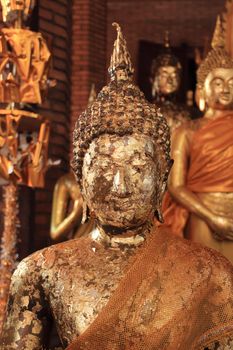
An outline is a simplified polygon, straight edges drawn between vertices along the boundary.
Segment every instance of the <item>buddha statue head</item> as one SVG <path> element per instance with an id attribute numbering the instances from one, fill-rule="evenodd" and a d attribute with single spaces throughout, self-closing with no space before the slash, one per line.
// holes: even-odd
<path id="1" fill-rule="evenodd" d="M 33 9 L 35 5 L 35 0 L 0 0 L 1 2 L 2 9 L 3 15 L 3 21 L 5 22 L 14 23 L 17 18 L 19 14 L 22 14 L 23 19 L 26 20 L 28 16 Z"/>
<path id="2" fill-rule="evenodd" d="M 169 33 L 167 30 L 165 33 L 164 52 L 155 59 L 152 64 L 151 74 L 152 92 L 152 97 L 161 96 L 165 97 L 165 98 L 174 94 L 178 91 L 180 85 L 181 77 L 181 65 L 177 57 L 173 54 L 171 50 L 169 37 Z"/>
<path id="3" fill-rule="evenodd" d="M 213 47 L 201 64 L 197 72 L 197 99 L 199 107 L 202 111 L 207 107 L 216 110 L 229 110 L 233 109 L 233 60 L 225 50 L 225 38 L 223 24 L 220 17 L 218 17 L 213 38 L 211 45 Z"/>
<path id="4" fill-rule="evenodd" d="M 117 29 L 117 38 L 115 42 L 109 70 L 111 81 L 98 95 L 96 99 L 77 120 L 74 132 L 74 149 L 73 168 L 81 187 L 84 199 L 100 225 L 120 229 L 134 228 L 144 224 L 156 214 L 158 219 L 162 222 L 162 217 L 160 209 L 162 197 L 165 189 L 171 162 L 169 153 L 170 147 L 170 140 L 169 129 L 165 120 L 155 107 L 147 102 L 142 92 L 133 84 L 132 79 L 133 70 L 130 57 L 119 24 L 114 24 Z"/>

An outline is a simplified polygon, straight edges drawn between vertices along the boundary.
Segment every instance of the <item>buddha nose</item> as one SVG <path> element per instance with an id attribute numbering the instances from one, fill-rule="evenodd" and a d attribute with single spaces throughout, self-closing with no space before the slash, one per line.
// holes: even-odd
<path id="1" fill-rule="evenodd" d="M 130 192 L 129 187 L 129 183 L 127 174 L 126 169 L 122 168 L 117 170 L 113 180 L 113 190 L 120 196 L 124 196 L 129 194 Z"/>
<path id="2" fill-rule="evenodd" d="M 230 89 L 228 83 L 225 83 L 223 86 L 223 92 L 225 93 L 229 93 L 230 91 Z"/>
<path id="3" fill-rule="evenodd" d="M 172 76 L 168 76 L 167 80 L 169 84 L 173 84 L 173 77 Z"/>

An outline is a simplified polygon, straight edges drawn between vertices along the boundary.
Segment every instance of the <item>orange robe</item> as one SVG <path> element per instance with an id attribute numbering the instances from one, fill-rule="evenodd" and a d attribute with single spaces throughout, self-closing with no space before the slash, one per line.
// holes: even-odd
<path id="1" fill-rule="evenodd" d="M 201 193 L 210 192 L 233 192 L 233 114 L 229 114 L 211 121 L 195 132 L 192 140 L 192 144 L 190 152 L 190 166 L 188 171 L 186 184 L 188 189 L 193 192 Z M 188 210 L 174 200 L 169 193 L 166 193 L 163 204 L 164 219 L 166 224 L 168 225 L 173 233 L 179 236 L 183 236 L 183 230 L 188 219 L 189 214 Z"/>
<path id="2" fill-rule="evenodd" d="M 68 346 L 65 350 L 166 350 L 199 350 L 228 338 L 232 339 L 233 333 L 233 266 L 223 257 L 213 250 L 187 240 L 180 239 L 169 233 L 166 228 L 160 228 L 151 234 L 148 238 L 144 247 L 140 249 L 134 263 L 126 273 L 107 304 L 90 326 Z"/>

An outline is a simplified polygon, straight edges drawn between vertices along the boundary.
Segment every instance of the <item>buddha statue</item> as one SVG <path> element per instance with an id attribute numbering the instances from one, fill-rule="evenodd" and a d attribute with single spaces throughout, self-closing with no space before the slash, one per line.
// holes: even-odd
<path id="1" fill-rule="evenodd" d="M 80 188 L 75 178 L 73 171 L 71 170 L 70 172 L 60 177 L 56 183 L 54 190 L 53 197 L 51 221 L 50 234 L 51 239 L 56 242 L 72 238 L 77 238 L 87 234 L 93 230 L 94 226 L 94 220 L 91 218 L 87 218 L 87 209 L 81 193 Z M 96 100 L 96 92 L 94 84 L 92 85 L 88 101 L 88 107 Z"/>
<path id="2" fill-rule="evenodd" d="M 174 160 L 174 165 L 170 175 L 169 186 L 168 186 L 171 196 L 165 196 L 164 205 L 166 222 L 174 233 L 181 235 L 184 231 L 187 238 L 194 241 L 215 249 L 223 254 L 233 263 L 233 156 L 233 139 L 232 135 L 233 121 L 233 61 L 225 50 L 224 30 L 220 19 L 218 19 L 211 50 L 199 67 L 197 75 L 198 80 L 197 93 L 200 106 L 205 111 L 202 118 L 188 123 L 177 130 L 173 145 L 172 156 Z"/>
<path id="3" fill-rule="evenodd" d="M 169 34 L 168 30 L 165 33 L 164 47 L 164 51 L 153 61 L 152 65 L 151 74 L 152 94 L 152 98 L 157 107 L 160 107 L 161 111 L 167 119 L 167 121 L 172 133 L 179 126 L 186 121 L 190 119 L 189 113 L 187 107 L 178 103 L 176 99 L 180 86 L 182 69 L 181 64 L 176 56 L 172 53 L 170 45 Z"/>
<path id="4" fill-rule="evenodd" d="M 102 89 L 94 103 L 78 118 L 74 133 L 74 150 L 73 169 L 85 200 L 96 221 L 96 228 L 87 236 L 57 244 L 35 253 L 22 261 L 15 272 L 12 281 L 6 320 L 1 341 L 0 350 L 37 350 L 46 348 L 46 340 L 51 319 L 55 322 L 61 341 L 62 350 L 140 350 L 165 349 L 169 350 L 206 349 L 226 349 L 233 342 L 233 267 L 227 260 L 216 252 L 170 234 L 165 227 L 158 227 L 155 223 L 155 217 L 162 222 L 161 202 L 171 164 L 169 129 L 164 118 L 155 107 L 147 102 L 142 92 L 133 84 L 131 60 L 120 27 L 115 23 L 118 32 L 109 70 L 111 77 L 110 83 Z"/>
<path id="5" fill-rule="evenodd" d="M 52 212 L 51 221 L 50 236 L 52 240 L 56 242 L 61 241 L 66 239 L 77 238 L 87 234 L 92 231 L 94 224 L 94 220 L 90 218 L 87 221 L 86 209 L 79 186 L 76 181 L 74 173 L 71 171 L 59 178 L 55 186 L 53 196 Z M 85 209 L 83 212 L 83 206 Z"/>

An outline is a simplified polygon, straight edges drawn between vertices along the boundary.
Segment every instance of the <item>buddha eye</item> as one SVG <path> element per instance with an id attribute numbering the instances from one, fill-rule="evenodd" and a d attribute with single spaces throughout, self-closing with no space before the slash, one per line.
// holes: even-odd
<path id="1" fill-rule="evenodd" d="M 175 73 L 172 73 L 171 76 L 170 74 L 171 78 L 176 79 L 177 77 L 177 73 L 173 72 Z"/>
<path id="2" fill-rule="evenodd" d="M 219 78 L 217 78 L 213 80 L 212 83 L 214 86 L 218 87 L 223 85 L 223 80 Z"/>
<path id="3" fill-rule="evenodd" d="M 233 79 L 231 79 L 230 81 L 229 79 L 228 86 L 231 88 L 233 88 Z"/>

